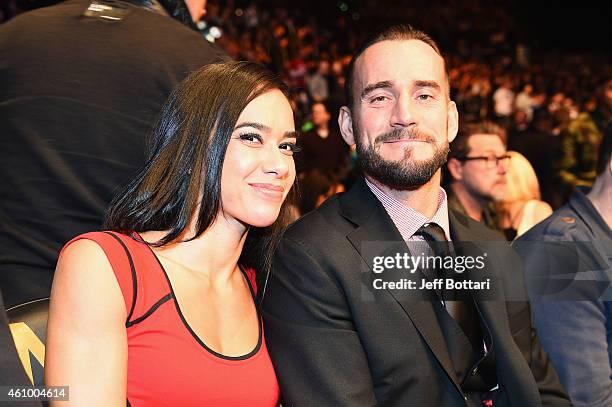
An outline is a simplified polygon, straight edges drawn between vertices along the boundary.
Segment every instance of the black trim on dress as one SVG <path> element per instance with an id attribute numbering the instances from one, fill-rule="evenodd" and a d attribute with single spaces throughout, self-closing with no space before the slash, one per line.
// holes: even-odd
<path id="1" fill-rule="evenodd" d="M 134 320 L 127 323 L 126 324 L 126 328 L 128 328 L 143 321 L 151 315 L 158 308 L 173 297 L 172 293 L 169 293 L 163 297 L 159 300 L 144 314 L 140 317 L 135 319 Z"/>
<path id="2" fill-rule="evenodd" d="M 124 250 L 127 256 L 130 265 L 133 285 L 133 294 L 131 308 L 126 319 L 125 325 L 127 327 L 130 320 L 132 318 L 135 307 L 137 295 L 137 281 L 136 272 L 133 260 L 131 255 L 127 247 L 123 241 L 117 236 L 111 232 L 102 232 L 111 236 L 120 243 Z"/>
<path id="3" fill-rule="evenodd" d="M 185 318 L 182 312 L 168 275 L 164 267 L 155 253 L 148 244 L 144 241 L 140 235 L 134 232 L 144 243 L 153 257 L 157 262 L 166 280 L 174 302 L 177 313 L 183 324 L 191 335 L 196 341 L 201 346 L 209 353 L 221 359 L 232 361 L 239 361 L 248 359 L 256 355 L 262 347 L 263 339 L 263 321 L 258 307 L 255 293 L 247 274 L 239 264 L 239 268 L 245 279 L 251 295 L 258 319 L 258 326 L 259 334 L 257 343 L 253 350 L 244 355 L 238 356 L 228 356 L 220 353 L 207 346 L 204 342 L 193 330 Z"/>

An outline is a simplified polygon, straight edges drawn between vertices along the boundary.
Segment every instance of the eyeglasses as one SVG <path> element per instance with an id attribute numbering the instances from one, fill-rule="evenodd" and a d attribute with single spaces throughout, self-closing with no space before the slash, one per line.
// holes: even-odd
<path id="1" fill-rule="evenodd" d="M 491 155 L 489 156 L 482 156 L 466 157 L 456 158 L 460 161 L 466 161 L 481 160 L 485 161 L 485 167 L 488 169 L 497 168 L 501 164 L 505 167 L 508 165 L 511 157 L 510 155 L 506 155 L 498 156 Z"/>

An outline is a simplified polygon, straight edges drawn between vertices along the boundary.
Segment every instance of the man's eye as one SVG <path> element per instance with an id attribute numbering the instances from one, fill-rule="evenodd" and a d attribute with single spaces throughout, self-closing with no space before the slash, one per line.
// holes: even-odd
<path id="1" fill-rule="evenodd" d="M 383 102 L 389 99 L 387 96 L 381 95 L 380 96 L 376 96 L 370 99 L 371 104 L 372 103 L 377 102 Z"/>
<path id="2" fill-rule="evenodd" d="M 262 144 L 263 140 L 261 136 L 257 134 L 253 133 L 247 133 L 243 134 L 240 134 L 238 137 L 240 140 L 256 144 Z"/>
<path id="3" fill-rule="evenodd" d="M 428 100 L 432 99 L 432 96 L 427 94 L 422 94 L 417 97 L 420 100 Z"/>

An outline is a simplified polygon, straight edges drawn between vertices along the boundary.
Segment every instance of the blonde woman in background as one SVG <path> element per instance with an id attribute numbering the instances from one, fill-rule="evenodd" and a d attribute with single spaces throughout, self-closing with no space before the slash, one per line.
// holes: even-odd
<path id="1" fill-rule="evenodd" d="M 529 161 L 521 153 L 514 151 L 507 151 L 511 158 L 506 174 L 507 180 L 507 192 L 502 200 L 496 203 L 497 210 L 499 215 L 499 224 L 505 235 L 508 240 L 513 240 L 546 218 L 552 213 L 552 209 L 550 205 L 540 199 L 541 197 L 539 185 L 537 177 L 533 168 Z"/>

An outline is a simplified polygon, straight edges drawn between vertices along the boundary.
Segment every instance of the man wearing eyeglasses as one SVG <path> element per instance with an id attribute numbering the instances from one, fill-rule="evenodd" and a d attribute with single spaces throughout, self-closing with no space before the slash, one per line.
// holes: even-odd
<path id="1" fill-rule="evenodd" d="M 495 230 L 500 230 L 497 214 L 492 202 L 503 197 L 506 192 L 506 173 L 510 158 L 506 153 L 505 138 L 505 131 L 497 124 L 487 121 L 479 121 L 464 123 L 460 128 L 456 138 L 451 144 L 445 182 L 449 207 L 463 213 Z"/>

